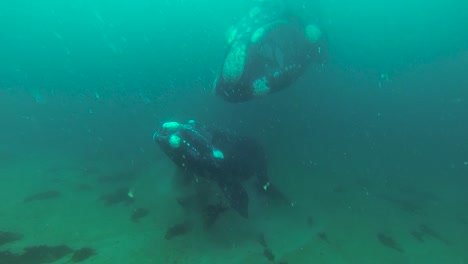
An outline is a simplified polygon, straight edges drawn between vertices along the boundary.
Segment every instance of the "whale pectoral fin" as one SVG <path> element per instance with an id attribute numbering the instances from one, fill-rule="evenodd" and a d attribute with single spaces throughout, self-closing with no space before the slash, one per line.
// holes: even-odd
<path id="1" fill-rule="evenodd" d="M 276 187 L 276 185 L 271 184 L 267 185 L 269 186 L 265 185 L 262 187 L 262 191 L 271 199 L 272 199 L 276 202 L 287 204 L 290 204 L 290 202 L 288 198 L 281 192 L 279 188 Z"/>
<path id="2" fill-rule="evenodd" d="M 237 211 L 243 218 L 248 218 L 248 207 L 249 199 L 248 195 L 246 191 L 240 182 L 231 181 L 227 182 L 219 183 L 224 195 L 228 201 L 230 205 L 230 207 Z"/>
<path id="3" fill-rule="evenodd" d="M 256 186 L 258 191 L 263 194 L 277 202 L 283 203 L 290 204 L 289 200 L 281 191 L 276 185 L 271 183 L 268 178 L 268 177 L 263 174 L 259 174 L 264 176 L 263 177 L 257 175 L 257 179 Z"/>

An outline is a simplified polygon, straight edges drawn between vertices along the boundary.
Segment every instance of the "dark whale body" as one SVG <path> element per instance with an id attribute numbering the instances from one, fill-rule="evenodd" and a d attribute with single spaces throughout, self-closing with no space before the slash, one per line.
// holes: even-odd
<path id="1" fill-rule="evenodd" d="M 280 7 L 276 5 L 271 1 L 260 1 L 262 4 L 253 8 L 248 15 L 241 20 L 233 29 L 228 40 L 228 49 L 214 84 L 214 93 L 229 102 L 242 102 L 281 90 L 289 86 L 301 76 L 311 62 L 322 64 L 323 60 L 321 33 L 319 28 L 314 25 L 304 25 L 296 18 L 291 16 Z"/>
<path id="2" fill-rule="evenodd" d="M 205 178 L 218 184 L 231 208 L 235 209 L 241 216 L 248 218 L 248 212 L 249 196 L 242 184 L 249 179 L 254 177 L 254 185 L 260 191 L 273 195 L 277 198 L 283 196 L 270 183 L 267 173 L 267 160 L 262 146 L 252 139 L 241 136 L 231 131 L 208 127 L 193 121 L 186 124 L 180 124 L 176 122 L 169 122 L 164 124 L 159 131 L 155 133 L 153 137 L 167 156 L 181 169 Z"/>

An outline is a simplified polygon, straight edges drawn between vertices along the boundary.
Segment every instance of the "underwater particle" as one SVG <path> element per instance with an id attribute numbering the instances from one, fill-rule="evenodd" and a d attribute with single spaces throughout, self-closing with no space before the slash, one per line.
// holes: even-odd
<path id="1" fill-rule="evenodd" d="M 267 182 L 263 187 L 264 190 L 267 191 L 269 186 L 270 186 L 270 182 Z"/>
<path id="2" fill-rule="evenodd" d="M 47 103 L 47 99 L 46 98 L 41 92 L 42 91 L 37 90 L 33 90 L 31 93 L 31 94 L 33 97 L 36 103 L 41 104 L 45 104 Z"/>
<path id="3" fill-rule="evenodd" d="M 62 36 L 58 33 L 54 31 L 53 33 L 57 39 L 62 40 L 63 40 L 63 36 Z"/>
<path id="4" fill-rule="evenodd" d="M 134 191 L 132 187 L 130 190 L 129 188 L 128 194 L 127 192 L 128 197 L 134 199 Z"/>
<path id="5" fill-rule="evenodd" d="M 83 248 L 76 250 L 73 254 L 70 260 L 70 262 L 75 262 L 73 263 L 81 262 L 95 255 L 96 255 L 96 251 L 92 248 L 88 247 L 83 247 Z"/>

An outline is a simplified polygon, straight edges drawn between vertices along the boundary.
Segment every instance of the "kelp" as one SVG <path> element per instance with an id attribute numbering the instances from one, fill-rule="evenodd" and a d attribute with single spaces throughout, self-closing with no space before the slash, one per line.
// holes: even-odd
<path id="1" fill-rule="evenodd" d="M 41 193 L 36 193 L 26 197 L 23 201 L 25 202 L 29 202 L 45 200 L 55 199 L 61 196 L 61 193 L 58 191 L 52 190 L 48 190 L 50 191 L 39 192 Z"/>
<path id="2" fill-rule="evenodd" d="M 15 241 L 20 240 L 23 238 L 23 235 L 18 233 L 10 232 L 8 232 L 0 231 L 0 246 L 5 245 L 3 244 L 11 243 Z"/>
<path id="3" fill-rule="evenodd" d="M 377 236 L 377 238 L 380 243 L 381 244 L 386 247 L 397 251 L 401 253 L 405 252 L 404 251 L 400 244 L 390 236 L 386 234 L 382 233 L 378 233 Z"/>
<path id="4" fill-rule="evenodd" d="M 0 251 L 0 263 L 11 264 L 40 264 L 51 263 L 56 261 L 73 252 L 71 248 L 65 245 L 54 246 L 38 245 L 24 248 L 24 252 L 20 254 L 9 252 L 11 251 Z"/>
<path id="5" fill-rule="evenodd" d="M 76 263 L 81 262 L 95 255 L 96 255 L 96 251 L 92 248 L 88 247 L 83 247 L 83 248 L 76 250 L 73 254 L 69 262 L 73 262 Z"/>

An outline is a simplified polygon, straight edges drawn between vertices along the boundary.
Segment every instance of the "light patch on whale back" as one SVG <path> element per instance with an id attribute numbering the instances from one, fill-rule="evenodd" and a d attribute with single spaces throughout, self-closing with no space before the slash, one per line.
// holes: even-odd
<path id="1" fill-rule="evenodd" d="M 249 14 L 250 18 L 252 18 L 258 16 L 261 12 L 262 11 L 260 7 L 256 6 L 257 7 L 253 7 L 250 11 Z"/>
<path id="2" fill-rule="evenodd" d="M 319 41 L 322 35 L 322 33 L 319 27 L 315 25 L 311 24 L 307 26 L 305 30 L 306 36 L 308 40 L 315 43 L 315 42 Z"/>
<path id="3" fill-rule="evenodd" d="M 252 34 L 251 38 L 251 42 L 254 43 L 256 43 L 260 41 L 260 39 L 262 39 L 265 33 L 265 29 L 266 28 L 262 27 L 258 29 Z"/>
<path id="4" fill-rule="evenodd" d="M 169 139 L 169 143 L 172 148 L 178 148 L 180 146 L 181 138 L 179 136 L 175 135 L 171 135 L 171 137 Z"/>
<path id="5" fill-rule="evenodd" d="M 180 125 L 178 122 L 167 122 L 163 124 L 162 127 L 163 128 L 167 130 L 168 130 L 172 131 L 178 129 Z"/>
<path id="6" fill-rule="evenodd" d="M 223 79 L 228 82 L 235 82 L 239 80 L 243 73 L 245 65 L 246 53 L 246 45 L 234 45 L 232 50 L 228 54 L 224 64 L 222 73 Z"/>
<path id="7" fill-rule="evenodd" d="M 287 24 L 290 22 L 282 20 L 277 20 L 279 21 L 274 21 L 263 26 L 257 29 L 251 36 L 251 42 L 253 43 L 257 43 L 265 36 L 267 32 L 279 25 L 283 24 Z"/>
<path id="8" fill-rule="evenodd" d="M 253 84 L 253 89 L 254 87 L 253 94 L 255 96 L 260 96 L 268 94 L 270 92 L 270 88 L 267 84 L 266 78 L 261 78 L 263 79 L 257 79 Z"/>
<path id="9" fill-rule="evenodd" d="M 236 27 L 232 27 L 228 30 L 227 34 L 226 39 L 228 45 L 231 45 L 234 41 L 236 38 L 238 33 L 238 29 Z"/>

